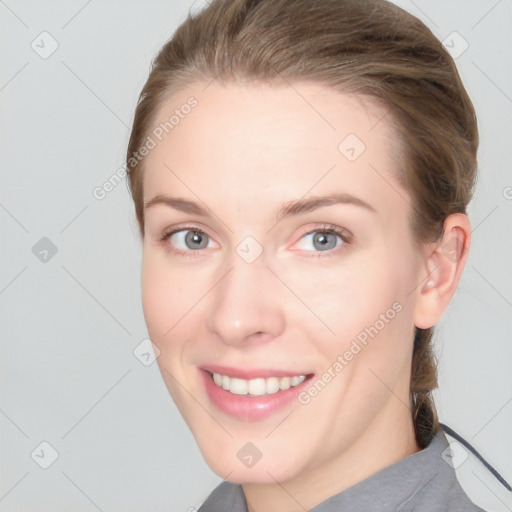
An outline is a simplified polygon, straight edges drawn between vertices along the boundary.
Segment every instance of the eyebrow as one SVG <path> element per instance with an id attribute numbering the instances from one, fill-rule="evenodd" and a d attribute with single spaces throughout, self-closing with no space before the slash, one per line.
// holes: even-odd
<path id="1" fill-rule="evenodd" d="M 309 212 L 322 207 L 338 204 L 348 204 L 360 207 L 372 212 L 376 213 L 375 208 L 368 203 L 357 197 L 346 193 L 341 193 L 325 196 L 321 196 L 289 201 L 281 204 L 276 212 L 276 219 L 278 222 L 286 217 Z M 144 208 L 147 209 L 159 204 L 163 204 L 182 212 L 202 216 L 209 216 L 209 211 L 198 203 L 181 198 L 164 195 L 158 195 L 146 202 Z"/>

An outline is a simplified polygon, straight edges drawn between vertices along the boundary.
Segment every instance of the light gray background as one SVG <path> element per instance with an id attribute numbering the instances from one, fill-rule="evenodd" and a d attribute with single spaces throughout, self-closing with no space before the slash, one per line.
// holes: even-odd
<path id="1" fill-rule="evenodd" d="M 200 1 L 72 1 L 0 0 L 1 67 L 0 72 L 1 171 L 0 217 L 2 229 L 0 289 L 2 339 L 0 413 L 1 442 L 0 511 L 186 511 L 198 506 L 221 479 L 209 470 L 166 390 L 156 364 L 145 367 L 132 352 L 147 336 L 141 308 L 139 279 L 141 251 L 132 207 L 124 181 L 100 201 L 91 194 L 121 167 L 137 97 L 147 77 L 151 58 L 185 16 L 190 7 L 200 8 Z M 512 65 L 512 4 L 510 0 L 449 1 L 402 0 L 398 3 L 424 21 L 442 41 L 456 30 L 470 46 L 456 61 L 478 114 L 481 137 L 479 156 L 480 179 L 470 213 L 474 229 L 471 255 L 458 292 L 438 331 L 438 347 L 441 357 L 439 402 L 441 420 L 466 437 L 511 482 L 512 478 L 512 381 L 511 377 L 512 285 L 511 249 L 512 199 Z M 477 504 L 494 511 L 512 510 L 511 496 L 474 457 L 470 456 L 456 471 L 465 489 Z M 42 237 L 48 237 L 59 251 L 42 263 L 31 250 Z M 47 441 L 58 453 L 58 458 L 47 470 L 38 466 L 52 455 L 40 442 Z M 51 42 L 44 30 L 59 43 L 58 49 L 45 60 L 31 47 L 32 41 L 40 53 L 49 49 Z M 461 39 L 454 40 L 454 52 L 463 48 Z"/>

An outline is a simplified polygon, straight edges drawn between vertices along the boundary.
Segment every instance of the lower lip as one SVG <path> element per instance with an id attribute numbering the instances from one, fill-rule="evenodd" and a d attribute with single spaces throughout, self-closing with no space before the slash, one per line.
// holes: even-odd
<path id="1" fill-rule="evenodd" d="M 206 391 L 211 401 L 223 412 L 231 416 L 242 420 L 251 421 L 257 421 L 265 419 L 271 416 L 275 413 L 283 409 L 294 400 L 297 396 L 309 383 L 311 376 L 307 376 L 305 380 L 298 385 L 285 390 L 278 391 L 277 393 L 259 396 L 243 395 L 234 394 L 216 385 L 210 373 L 204 370 L 200 370 L 205 385 Z"/>

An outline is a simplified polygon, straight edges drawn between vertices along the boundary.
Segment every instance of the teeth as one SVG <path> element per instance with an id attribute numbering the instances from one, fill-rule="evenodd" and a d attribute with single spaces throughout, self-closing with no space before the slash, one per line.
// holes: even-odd
<path id="1" fill-rule="evenodd" d="M 285 390 L 290 388 L 291 386 L 291 378 L 289 377 L 284 377 L 280 379 L 280 381 L 279 386 L 281 390 Z"/>
<path id="2" fill-rule="evenodd" d="M 277 378 L 279 377 L 263 378 L 259 378 L 248 380 L 213 373 L 213 379 L 216 385 L 234 394 L 245 395 L 260 396 L 266 394 L 274 394 L 281 390 L 286 390 L 292 387 L 296 386 L 304 381 L 306 377 L 305 375 Z"/>
<path id="3" fill-rule="evenodd" d="M 264 395 L 266 392 L 266 386 L 265 379 L 263 378 L 259 378 L 257 379 L 253 379 L 249 381 L 245 381 L 248 383 L 247 388 L 248 388 L 248 392 L 252 395 L 259 396 Z"/>
<path id="4" fill-rule="evenodd" d="M 297 385 L 302 382 L 301 377 L 293 376 L 291 379 L 291 385 L 292 387 Z"/>
<path id="5" fill-rule="evenodd" d="M 234 378 L 230 378 L 230 381 L 228 390 L 232 393 L 234 394 L 245 395 L 248 393 L 248 381 L 242 379 Z M 229 380 L 229 377 L 223 377 L 223 382 L 225 378 Z"/>

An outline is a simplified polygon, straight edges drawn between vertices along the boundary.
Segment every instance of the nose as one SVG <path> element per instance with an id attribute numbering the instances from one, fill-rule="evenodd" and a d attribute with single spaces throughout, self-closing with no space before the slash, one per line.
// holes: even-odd
<path id="1" fill-rule="evenodd" d="M 210 293 L 206 322 L 206 328 L 226 344 L 239 347 L 248 344 L 265 343 L 280 335 L 285 327 L 285 321 L 282 292 L 279 288 L 279 280 L 267 267 L 262 256 L 254 262 L 248 263 L 235 255 L 231 268 L 218 283 Z"/>

